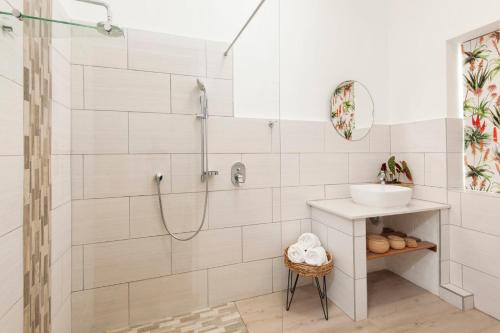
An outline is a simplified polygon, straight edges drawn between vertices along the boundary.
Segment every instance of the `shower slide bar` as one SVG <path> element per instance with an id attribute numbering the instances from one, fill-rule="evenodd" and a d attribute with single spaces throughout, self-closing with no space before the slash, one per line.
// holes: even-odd
<path id="1" fill-rule="evenodd" d="M 229 52 L 232 48 L 241 35 L 252 20 L 259 10 L 266 0 L 262 0 L 253 12 L 242 28 L 238 33 L 231 43 L 227 49 L 224 53 L 224 56 L 227 56 Z"/>

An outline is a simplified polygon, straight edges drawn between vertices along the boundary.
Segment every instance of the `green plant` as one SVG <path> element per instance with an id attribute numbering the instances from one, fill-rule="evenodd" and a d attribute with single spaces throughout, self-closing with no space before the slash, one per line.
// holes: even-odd
<path id="1" fill-rule="evenodd" d="M 407 162 L 403 160 L 404 161 L 397 162 L 395 156 L 391 156 L 386 163 L 382 163 L 380 170 L 379 175 L 384 174 L 384 181 L 387 183 L 401 183 L 400 179 L 401 175 L 405 175 L 408 180 L 413 184 L 413 179 L 412 174 L 408 166 Z"/>

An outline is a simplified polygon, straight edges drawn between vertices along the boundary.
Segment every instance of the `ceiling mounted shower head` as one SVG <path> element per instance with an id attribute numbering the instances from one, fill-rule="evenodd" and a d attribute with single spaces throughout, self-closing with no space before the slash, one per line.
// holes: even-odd
<path id="1" fill-rule="evenodd" d="M 109 22 L 99 22 L 96 27 L 96 30 L 100 33 L 107 36 L 112 37 L 120 37 L 124 36 L 124 32 L 123 31 L 120 27 L 113 25 Z"/>
<path id="2" fill-rule="evenodd" d="M 203 82 L 199 79 L 197 79 L 197 85 L 200 90 L 200 91 L 205 92 L 206 92 L 206 88 Z"/>
<path id="3" fill-rule="evenodd" d="M 122 29 L 112 24 L 112 15 L 111 10 L 109 4 L 103 1 L 97 0 L 75 0 L 77 1 L 91 4 L 101 6 L 105 8 L 107 12 L 107 20 L 102 22 L 97 23 L 96 30 L 100 33 L 107 36 L 114 37 L 121 37 L 125 35 Z"/>

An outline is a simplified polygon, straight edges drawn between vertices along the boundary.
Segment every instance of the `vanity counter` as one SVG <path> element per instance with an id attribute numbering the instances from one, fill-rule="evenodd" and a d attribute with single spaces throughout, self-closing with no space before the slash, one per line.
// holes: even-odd
<path id="1" fill-rule="evenodd" d="M 377 217 L 432 211 L 445 209 L 449 209 L 450 205 L 427 201 L 412 199 L 408 205 L 404 207 L 383 208 L 373 207 L 357 204 L 350 197 L 345 199 L 315 200 L 307 202 L 309 206 L 323 211 L 349 220 L 353 220 Z"/>
<path id="2" fill-rule="evenodd" d="M 447 220 L 449 205 L 421 200 L 411 200 L 407 206 L 394 208 L 379 208 L 356 204 L 351 198 L 341 199 L 308 201 L 311 211 L 312 231 L 320 237 L 322 243 L 332 252 L 334 259 L 334 271 L 327 277 L 328 293 L 328 298 L 332 301 L 351 318 L 356 321 L 365 320 L 368 314 L 367 271 L 367 260 L 384 260 L 380 265 L 421 287 L 437 295 L 439 293 L 441 244 L 440 236 L 444 234 L 440 230 L 442 224 L 448 224 Z M 419 247 L 391 252 L 382 256 L 369 255 L 366 249 L 366 226 L 371 217 L 383 217 L 382 222 L 386 226 L 423 240 Z"/>

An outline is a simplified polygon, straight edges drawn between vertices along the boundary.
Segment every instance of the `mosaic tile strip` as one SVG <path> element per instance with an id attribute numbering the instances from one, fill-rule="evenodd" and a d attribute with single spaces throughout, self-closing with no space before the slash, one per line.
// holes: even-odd
<path id="1" fill-rule="evenodd" d="M 51 196 L 50 173 L 51 137 L 51 87 L 50 48 L 51 28 L 49 24 L 34 20 L 24 20 L 24 53 L 23 57 L 24 69 L 24 200 L 23 232 L 24 314 L 24 333 L 47 333 L 51 332 L 50 297 L 50 218 Z M 24 0 L 24 14 L 34 16 L 51 17 L 51 0 Z"/>
<path id="2" fill-rule="evenodd" d="M 203 309 L 179 316 L 170 317 L 154 322 L 116 330 L 109 331 L 106 333 L 198 333 L 246 333 L 248 332 L 237 308 L 234 303 L 230 303 L 216 307 Z"/>

